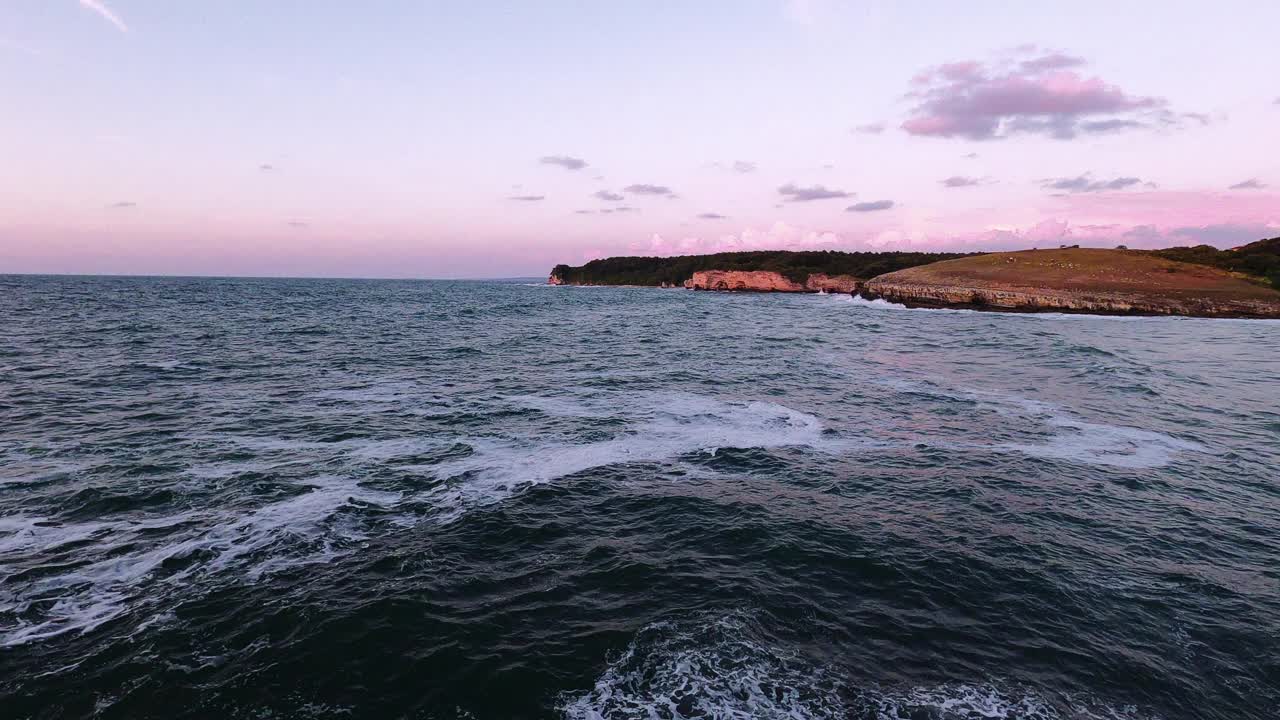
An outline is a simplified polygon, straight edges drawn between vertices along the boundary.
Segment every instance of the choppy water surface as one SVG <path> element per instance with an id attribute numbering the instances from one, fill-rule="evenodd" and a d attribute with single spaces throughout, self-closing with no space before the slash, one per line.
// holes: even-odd
<path id="1" fill-rule="evenodd" d="M 1280 716 L 1280 324 L 1270 322 L 1039 316 L 908 310 L 836 296 L 762 296 L 487 283 L 0 277 L 0 714 L 5 717 L 818 718 L 1266 718 Z"/>

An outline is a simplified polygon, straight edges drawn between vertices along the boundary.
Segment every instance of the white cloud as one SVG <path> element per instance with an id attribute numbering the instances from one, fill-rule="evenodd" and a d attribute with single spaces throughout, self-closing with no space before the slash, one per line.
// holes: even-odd
<path id="1" fill-rule="evenodd" d="M 78 0 L 81 6 L 96 13 L 117 27 L 122 32 L 128 32 L 129 29 L 122 19 L 103 3 L 98 0 Z"/>
<path id="2" fill-rule="evenodd" d="M 704 237 L 700 236 L 691 236 L 673 240 L 658 234 L 653 235 L 647 243 L 633 245 L 632 250 L 642 254 L 666 256 L 759 250 L 804 250 L 835 249 L 843 244 L 842 238 L 834 232 L 798 228 L 780 221 L 764 229 L 747 228 L 738 233 Z"/>

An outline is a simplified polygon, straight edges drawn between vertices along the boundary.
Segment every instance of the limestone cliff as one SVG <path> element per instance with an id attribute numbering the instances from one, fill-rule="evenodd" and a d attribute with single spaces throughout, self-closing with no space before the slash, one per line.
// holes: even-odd
<path id="1" fill-rule="evenodd" d="M 806 289 L 812 292 L 820 292 L 850 294 L 857 292 L 861 286 L 861 281 L 849 275 L 829 275 L 822 273 L 813 273 L 808 276 L 805 285 Z"/>
<path id="2" fill-rule="evenodd" d="M 806 292 L 805 286 L 795 282 L 776 272 L 766 271 L 727 271 L 711 270 L 694 272 L 691 278 L 685 282 L 685 287 L 696 290 L 746 291 L 762 292 Z"/>
<path id="3" fill-rule="evenodd" d="M 859 286 L 859 281 L 853 277 L 842 275 L 831 276 L 819 273 L 809 275 L 803 285 L 776 272 L 768 271 L 730 271 L 710 270 L 696 272 L 683 284 L 686 288 L 700 290 L 738 291 L 757 292 L 789 292 L 793 293 L 814 292 L 853 293 Z"/>

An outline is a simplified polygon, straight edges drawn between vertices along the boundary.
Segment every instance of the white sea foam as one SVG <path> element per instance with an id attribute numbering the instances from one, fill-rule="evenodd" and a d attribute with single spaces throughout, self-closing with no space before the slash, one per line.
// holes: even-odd
<path id="1" fill-rule="evenodd" d="M 827 294 L 828 301 L 850 304 L 857 307 L 887 310 L 907 310 L 915 312 L 921 312 L 945 314 L 979 314 L 1024 319 L 1055 320 L 1097 320 L 1127 322 L 1209 322 L 1217 323 L 1231 322 L 1280 324 L 1280 319 L 1228 318 L 1202 318 L 1174 315 L 1127 315 L 1050 312 L 1023 312 L 1002 310 L 942 307 L 935 308 L 913 307 L 880 298 L 869 300 L 859 295 L 840 294 Z"/>
<path id="2" fill-rule="evenodd" d="M 73 631 L 87 631 L 131 611 L 147 609 L 173 589 L 219 578 L 249 579 L 309 564 L 328 562 L 349 552 L 373 531 L 368 523 L 344 509 L 357 505 L 379 506 L 378 522 L 405 528 L 423 521 L 449 522 L 471 509 L 495 504 L 530 486 L 547 483 L 584 470 L 623 463 L 669 461 L 679 456 L 725 448 L 817 446 L 823 443 L 821 422 L 815 417 L 771 402 L 725 401 L 682 393 L 584 399 L 523 397 L 503 400 L 560 416 L 582 418 L 623 417 L 627 424 L 615 438 L 595 442 L 531 441 L 520 438 L 434 438 L 354 439 L 330 443 L 263 437 L 206 437 L 270 455 L 252 460 L 200 465 L 186 471 L 192 482 L 215 482 L 249 470 L 268 472 L 274 468 L 324 459 L 348 470 L 349 474 L 307 478 L 308 491 L 236 514 L 233 509 L 186 511 L 139 521 L 59 522 L 40 517 L 14 516 L 0 518 L 0 567 L 19 568 L 24 560 L 38 558 L 47 567 L 64 546 L 89 541 L 93 544 L 70 555 L 67 568 L 0 584 L 0 613 L 38 618 L 0 626 L 0 646 L 19 645 Z M 434 476 L 441 483 L 429 490 L 393 492 L 365 488 L 351 478 L 393 459 L 437 451 L 462 442 L 472 453 L 463 459 L 397 468 Z"/>
<path id="3" fill-rule="evenodd" d="M 194 467 L 186 474 L 197 482 L 217 481 L 241 472 L 325 460 L 348 473 L 307 479 L 308 491 L 237 514 L 233 509 L 186 511 L 139 521 L 53 522 L 39 517 L 11 516 L 0 518 L 0 566 L 17 571 L 26 560 L 42 557 L 42 564 L 66 563 L 66 568 L 0 583 L 0 614 L 31 618 L 0 625 L 0 646 L 17 645 L 68 632 L 89 630 L 164 596 L 169 589 L 215 577 L 254 578 L 306 564 L 327 562 L 351 550 L 374 529 L 370 522 L 342 509 L 361 504 L 380 507 L 381 532 L 426 521 L 450 522 L 472 509 L 504 501 L 526 488 L 555 481 L 589 469 L 628 463 L 666 463 L 695 454 L 713 455 L 725 448 L 805 447 L 835 454 L 865 451 L 886 445 L 873 440 L 826 437 L 819 418 L 773 402 L 722 400 L 695 394 L 660 394 L 501 398 L 503 404 L 533 408 L 558 418 L 621 420 L 613 438 L 585 443 L 571 439 L 533 441 L 519 436 L 353 439 L 332 443 L 263 437 L 220 437 L 269 457 Z M 1180 453 L 1204 451 L 1199 445 L 1152 431 L 1086 422 L 1052 405 L 1015 396 L 968 390 L 948 390 L 929 383 L 893 382 L 899 391 L 975 402 L 1018 423 L 1050 431 L 1048 440 L 989 444 L 952 444 L 958 448 L 981 448 L 1077 462 L 1132 467 L 1158 467 Z M 365 488 L 352 479 L 393 459 L 438 451 L 461 443 L 471 448 L 468 457 L 397 468 L 434 477 L 438 484 L 428 490 L 393 492 Z"/>
<path id="4" fill-rule="evenodd" d="M 1209 451 L 1203 445 L 1166 434 L 1139 428 L 1084 421 L 1057 405 L 1006 393 L 969 389 L 946 389 L 931 383 L 888 379 L 884 384 L 901 392 L 976 403 L 980 407 L 1008 418 L 1012 427 L 1038 428 L 1049 433 L 1048 439 L 1036 441 L 1014 441 L 994 443 L 946 443 L 941 445 L 964 449 L 984 449 L 1087 464 L 1132 468 L 1164 467 L 1181 454 L 1189 452 L 1204 453 Z"/>
<path id="5" fill-rule="evenodd" d="M 390 507 L 401 501 L 401 494 L 370 490 L 338 477 L 321 477 L 310 480 L 311 490 L 281 501 L 264 505 L 240 516 L 195 510 L 143 521 L 115 522 L 56 523 L 38 518 L 10 517 L 0 522 L 0 557 L 10 566 L 28 555 L 53 553 L 70 544 L 93 538 L 92 562 L 23 581 L 9 581 L 0 597 L 0 612 L 21 615 L 34 605 L 41 606 L 40 619 L 0 627 L 0 646 L 18 645 L 72 631 L 87 631 L 117 617 L 168 587 L 177 587 L 194 578 L 230 570 L 250 579 L 285 568 L 331 560 L 365 535 L 358 527 L 341 522 L 335 514 L 353 501 Z M 148 539 L 149 533 L 174 527 L 174 533 L 158 542 Z M 303 552 L 291 553 L 281 546 L 293 542 L 304 546 Z M 172 560 L 184 568 L 167 573 L 162 567 Z M 180 562 L 199 554 L 201 562 L 190 564 Z"/>
<path id="6" fill-rule="evenodd" d="M 1185 452 L 1206 453 L 1206 448 L 1198 443 L 1179 439 L 1162 433 L 1127 427 L 1085 422 L 1064 415 L 1055 414 L 1044 417 L 1044 423 L 1058 430 L 1048 441 L 1040 443 L 1001 443 L 991 446 L 993 450 L 1020 453 L 1036 457 L 1126 468 L 1150 468 L 1163 467 Z"/>
<path id="7" fill-rule="evenodd" d="M 611 398 L 594 403 L 579 403 L 569 400 L 522 399 L 523 403 L 549 412 L 575 417 L 605 417 L 622 409 L 635 421 L 626 432 L 612 439 L 588 443 L 479 439 L 466 440 L 475 452 L 469 457 L 436 465 L 437 477 L 451 480 L 432 493 L 432 501 L 453 519 L 470 508 L 499 502 L 525 487 L 547 483 L 588 469 L 623 463 L 658 462 L 697 452 L 710 452 L 719 448 L 773 448 L 791 446 L 815 446 L 821 442 L 822 424 L 816 417 L 771 402 L 733 402 L 686 394 L 660 394 L 626 398 Z"/>
<path id="8" fill-rule="evenodd" d="M 803 720 L 933 718 L 952 720 L 1131 720 L 1151 717 L 1130 706 L 1119 707 L 1064 692 L 1051 698 L 1039 692 L 987 682 L 923 685 L 901 689 L 851 688 L 837 668 L 814 664 L 788 648 L 774 646 L 755 637 L 749 613 L 738 612 L 682 624 L 658 621 L 641 629 L 622 654 L 611 661 L 587 692 L 562 696 L 559 710 L 567 720 L 649 720 L 653 718 L 728 720 Z"/>
<path id="9" fill-rule="evenodd" d="M 732 614 L 685 628 L 669 623 L 656 623 L 643 628 L 621 656 L 608 665 L 591 690 L 576 697 L 564 697 L 560 710 L 568 720 L 646 720 L 650 718 L 706 718 L 712 720 L 803 720 L 847 717 L 840 695 L 840 683 L 791 652 L 782 651 L 752 639 L 747 629 L 748 620 L 741 614 Z"/>
<path id="10" fill-rule="evenodd" d="M 870 690 L 861 692 L 855 702 L 861 712 L 856 717 L 873 717 L 879 720 L 893 720 L 916 717 L 964 720 L 1159 720 L 1157 716 L 1145 713 L 1133 706 L 1116 706 L 1065 692 L 1052 700 L 1039 692 L 1014 688 L 1004 689 L 990 683 L 955 683 L 929 686 L 918 686 L 899 691 Z"/>
<path id="11" fill-rule="evenodd" d="M 828 295 L 828 300 L 844 304 L 848 304 L 858 307 L 887 310 L 911 310 L 905 305 L 891 302 L 880 298 L 869 300 L 859 295 L 842 294 Z"/>

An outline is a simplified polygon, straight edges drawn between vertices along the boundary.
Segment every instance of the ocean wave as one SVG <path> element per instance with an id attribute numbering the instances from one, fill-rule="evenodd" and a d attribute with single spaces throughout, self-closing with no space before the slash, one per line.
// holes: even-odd
<path id="1" fill-rule="evenodd" d="M 1159 720 L 1158 716 L 1143 711 L 1133 705 L 1113 705 L 1074 693 L 1063 693 L 1050 697 L 1038 691 L 1016 688 L 1001 688 L 992 682 L 977 683 L 958 683 L 918 686 L 896 691 L 866 690 L 859 693 L 854 701 L 855 711 L 844 717 L 890 720 L 921 718 L 935 720 Z"/>
<path id="2" fill-rule="evenodd" d="M 1097 320 L 1127 322 L 1163 322 L 1258 323 L 1280 324 L 1280 319 L 1268 318 L 1204 318 L 1176 315 L 1129 315 L 1070 312 L 1023 311 L 945 307 L 913 307 L 879 298 L 869 300 L 859 295 L 817 293 L 815 297 L 821 297 L 825 300 L 859 307 L 883 310 L 902 310 L 942 314 L 977 314 L 1025 319 L 1033 318 L 1041 320 Z"/>
<path id="3" fill-rule="evenodd" d="M 665 393 L 648 395 L 600 398 L 593 401 L 520 397 L 515 402 L 555 415 L 604 418 L 622 412 L 627 416 L 627 429 L 612 439 L 583 443 L 567 441 L 531 442 L 521 439 L 465 438 L 475 452 L 468 457 L 435 466 L 436 475 L 447 483 L 431 493 L 432 503 L 444 509 L 447 519 L 455 519 L 469 509 L 502 501 L 521 489 L 549 482 L 590 469 L 623 463 L 660 462 L 697 452 L 713 453 L 720 448 L 774 448 L 790 446 L 815 446 L 822 442 L 823 424 L 814 416 L 775 403 L 759 401 L 726 401 L 690 394 Z"/>
<path id="4" fill-rule="evenodd" d="M 496 504 L 526 489 L 590 469 L 623 463 L 664 462 L 694 453 L 714 454 L 719 448 L 770 448 L 819 444 L 824 426 L 816 417 L 770 402 L 720 400 L 696 395 L 667 393 L 581 400 L 524 396 L 501 400 L 504 405 L 536 408 L 551 415 L 599 419 L 622 412 L 628 422 L 615 438 L 593 442 L 532 441 L 519 437 L 352 438 L 333 443 L 257 436 L 201 436 L 201 441 L 254 451 L 256 458 L 194 465 L 184 474 L 194 482 L 213 485 L 246 472 L 264 472 L 300 462 L 322 463 L 345 472 L 301 479 L 299 492 L 244 512 L 180 511 L 139 520 L 66 522 L 49 515 L 0 517 L 0 555 L 11 570 L 0 593 L 0 616 L 15 619 L 0 622 L 0 646 L 20 645 L 74 631 L 87 632 L 132 611 L 159 613 L 156 601 L 182 588 L 222 578 L 253 581 L 263 576 L 340 558 L 376 532 L 393 532 L 425 522 L 451 523 L 472 510 Z M 408 485 L 391 490 L 370 488 L 354 479 L 386 466 L 435 477 L 435 484 L 424 491 Z M 90 555 L 81 547 L 91 540 Z M 360 512 L 374 506 L 378 513 Z"/>
<path id="5" fill-rule="evenodd" d="M 837 666 L 817 664 L 794 650 L 767 640 L 750 612 L 736 611 L 678 623 L 662 621 L 642 627 L 624 651 L 610 662 L 588 691 L 562 695 L 558 708 L 565 720 L 649 720 L 653 718 L 727 720 L 900 720 L 908 718 L 940 720 L 1157 720 L 1134 706 L 1109 704 L 1078 693 L 1065 692 L 1053 694 L 986 681 L 920 685 L 896 689 L 853 687 Z"/>
<path id="6" fill-rule="evenodd" d="M 0 624 L 0 647 L 20 645 L 73 631 L 87 632 L 134 609 L 140 610 L 171 591 L 179 590 L 196 580 L 234 569 L 236 577 L 252 580 L 275 571 L 332 559 L 368 536 L 359 525 L 338 519 L 339 510 L 354 503 L 393 506 L 403 498 L 400 494 L 369 490 L 336 476 L 311 479 L 308 490 L 287 499 L 263 505 L 240 516 L 194 510 L 145 520 L 67 523 L 48 518 L 17 516 L 0 520 L 0 555 L 9 571 L 0 598 L 0 615 L 12 619 Z"/>
<path id="7" fill-rule="evenodd" d="M 831 301 L 861 307 L 886 310 L 913 310 L 904 304 L 896 303 L 879 298 L 869 300 L 860 295 L 838 294 L 825 296 Z"/>
<path id="8" fill-rule="evenodd" d="M 1183 453 L 1209 453 L 1208 449 L 1202 444 L 1147 429 L 1087 421 L 1054 404 L 1007 393 L 973 389 L 948 389 L 929 382 L 889 379 L 881 383 L 902 393 L 945 401 L 970 403 L 982 410 L 990 411 L 1009 420 L 1001 433 L 1031 435 L 1029 439 L 994 442 L 942 442 L 937 445 L 959 449 L 979 449 L 1094 465 L 1141 469 L 1167 466 Z"/>
<path id="9" fill-rule="evenodd" d="M 612 661 L 587 693 L 562 698 L 561 711 L 567 720 L 646 720 L 650 718 L 681 718 L 791 720 L 846 717 L 840 682 L 792 652 L 779 650 L 752 637 L 749 616 L 736 612 L 685 627 L 662 621 L 644 627 L 621 655 Z"/>
<path id="10" fill-rule="evenodd" d="M 1206 453 L 1206 448 L 1199 443 L 1179 439 L 1162 433 L 1135 428 L 1086 422 L 1057 413 L 1040 416 L 1047 425 L 1057 431 L 1046 441 L 1034 443 L 1010 442 L 992 444 L 989 448 L 1002 452 L 1015 452 L 1035 457 L 1135 469 L 1165 467 L 1180 455 L 1187 452 Z"/>
<path id="11" fill-rule="evenodd" d="M 21 644 L 75 630 L 86 632 L 145 604 L 145 596 L 182 584 L 224 577 L 250 579 L 340 557 L 367 537 L 427 522 L 450 523 L 477 509 L 500 503 L 528 489 L 596 468 L 635 463 L 704 463 L 723 449 L 802 447 L 834 455 L 872 451 L 893 445 L 870 436 L 849 439 L 831 435 L 818 417 L 771 401 L 722 399 L 686 393 L 602 394 L 591 396 L 509 396 L 496 399 L 498 406 L 531 409 L 552 417 L 584 422 L 614 420 L 609 438 L 584 443 L 580 437 L 533 439 L 519 429 L 507 435 L 355 438 L 329 443 L 299 439 L 231 435 L 199 438 L 252 452 L 254 457 L 192 465 L 183 475 L 196 485 L 214 485 L 247 472 L 267 473 L 283 466 L 320 463 L 340 473 L 287 481 L 306 489 L 247 511 L 183 511 L 136 520 L 65 522 L 52 515 L 7 517 L 0 521 L 0 552 L 11 569 L 0 598 L 0 612 L 13 619 L 0 626 L 0 645 Z M 941 441 L 930 444 L 962 450 L 978 449 L 1081 463 L 1134 468 L 1160 467 L 1184 452 L 1205 452 L 1201 445 L 1148 430 L 1084 421 L 1053 405 L 1016 396 L 973 390 L 950 390 L 928 382 L 887 381 L 898 392 L 950 401 L 960 400 L 1010 419 L 1009 428 L 1036 430 L 1021 438 L 984 442 Z M 362 485 L 357 479 L 388 471 L 428 478 L 425 489 L 421 480 Z M 359 396 L 360 400 L 399 398 L 398 390 Z M 72 550 L 91 542 L 91 554 Z M 334 399 L 355 399 L 341 391 Z"/>

